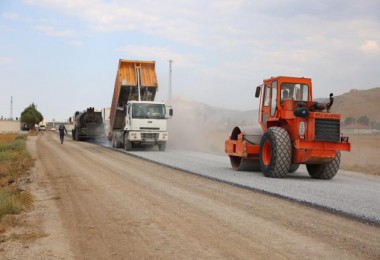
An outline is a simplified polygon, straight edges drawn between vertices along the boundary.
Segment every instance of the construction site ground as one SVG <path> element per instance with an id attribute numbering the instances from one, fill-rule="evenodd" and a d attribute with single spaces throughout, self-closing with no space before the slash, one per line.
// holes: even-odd
<path id="1" fill-rule="evenodd" d="M 66 139 L 62 145 L 55 133 L 47 132 L 28 139 L 27 146 L 29 151 L 36 160 L 34 179 L 29 187 L 35 199 L 34 208 L 19 216 L 8 216 L 9 227 L 2 235 L 3 240 L 0 244 L 0 259 L 190 259 L 269 259 L 308 259 L 313 258 L 336 259 L 380 259 L 380 227 L 321 210 L 186 173 L 145 161 L 141 159 L 88 143 Z M 20 224 L 12 226 L 15 221 Z"/>

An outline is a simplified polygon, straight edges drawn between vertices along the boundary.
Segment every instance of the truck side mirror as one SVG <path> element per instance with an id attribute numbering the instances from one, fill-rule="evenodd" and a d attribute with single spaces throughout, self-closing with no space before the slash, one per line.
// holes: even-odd
<path id="1" fill-rule="evenodd" d="M 261 90 L 261 86 L 257 86 L 256 90 L 255 95 L 256 98 L 260 97 Z"/>
<path id="2" fill-rule="evenodd" d="M 172 117 L 173 115 L 173 109 L 171 107 L 169 110 L 169 116 Z"/>

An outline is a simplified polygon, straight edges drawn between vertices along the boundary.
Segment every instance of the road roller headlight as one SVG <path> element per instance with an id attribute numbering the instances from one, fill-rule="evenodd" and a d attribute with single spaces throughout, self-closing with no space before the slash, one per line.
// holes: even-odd
<path id="1" fill-rule="evenodd" d="M 293 112 L 294 116 L 298 117 L 307 118 L 309 114 L 308 110 L 304 107 L 297 107 Z"/>
<path id="2" fill-rule="evenodd" d="M 306 126 L 305 122 L 301 121 L 299 124 L 299 133 L 300 139 L 304 139 L 304 137 L 306 130 Z"/>

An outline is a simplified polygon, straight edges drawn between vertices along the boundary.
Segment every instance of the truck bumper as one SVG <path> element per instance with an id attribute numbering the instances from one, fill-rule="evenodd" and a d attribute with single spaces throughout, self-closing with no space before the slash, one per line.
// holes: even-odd
<path id="1" fill-rule="evenodd" d="M 156 144 L 160 142 L 166 142 L 168 139 L 168 132 L 164 131 L 166 132 L 129 132 L 128 137 L 128 139 L 132 142 L 137 142 L 147 144 Z"/>

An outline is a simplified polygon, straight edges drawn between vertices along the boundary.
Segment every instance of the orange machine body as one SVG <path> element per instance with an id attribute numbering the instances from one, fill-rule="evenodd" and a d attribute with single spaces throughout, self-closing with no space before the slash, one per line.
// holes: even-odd
<path id="1" fill-rule="evenodd" d="M 322 109 L 313 101 L 312 92 L 312 82 L 310 78 L 304 78 L 280 76 L 270 78 L 264 80 L 262 85 L 257 88 L 256 93 L 256 97 L 260 97 L 259 119 L 258 120 L 263 132 L 269 128 L 274 126 L 283 128 L 287 131 L 290 137 L 292 146 L 292 164 L 321 164 L 330 162 L 335 158 L 337 151 L 350 151 L 351 147 L 347 137 L 342 136 L 340 126 L 341 114 L 328 113 L 328 107 Z M 226 140 L 225 145 L 225 150 L 227 154 L 233 157 L 239 157 L 245 160 L 259 160 L 260 142 L 250 142 L 245 137 L 247 133 L 242 131 Z"/>

